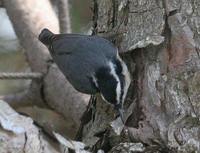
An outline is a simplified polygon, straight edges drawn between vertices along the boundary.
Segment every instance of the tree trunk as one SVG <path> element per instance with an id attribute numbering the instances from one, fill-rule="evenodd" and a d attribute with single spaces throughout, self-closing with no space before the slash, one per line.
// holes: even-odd
<path id="1" fill-rule="evenodd" d="M 113 40 L 120 49 L 121 55 L 126 62 L 132 75 L 132 81 L 125 104 L 125 116 L 127 117 L 125 130 L 120 137 L 115 134 L 108 123 L 114 120 L 113 109 L 109 106 L 99 97 L 93 101 L 93 106 L 89 107 L 82 122 L 82 128 L 78 136 L 84 142 L 91 147 L 94 152 L 100 148 L 108 152 L 115 146 L 124 141 L 133 142 L 141 142 L 151 149 L 147 151 L 154 152 L 181 152 L 186 153 L 195 151 L 200 152 L 200 136 L 199 138 L 200 124 L 199 120 L 200 114 L 199 112 L 200 108 L 199 102 L 200 96 L 200 45 L 200 11 L 200 1 L 196 0 L 171 1 L 163 0 L 159 1 L 155 0 L 94 0 L 94 16 L 93 20 L 94 24 L 94 33 L 103 32 L 107 33 L 114 30 L 118 32 L 126 30 L 123 36 L 117 37 Z"/>

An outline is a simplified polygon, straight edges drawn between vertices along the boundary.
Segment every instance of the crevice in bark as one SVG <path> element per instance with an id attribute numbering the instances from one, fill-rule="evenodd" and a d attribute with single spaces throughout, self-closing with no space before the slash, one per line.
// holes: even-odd
<path id="1" fill-rule="evenodd" d="M 113 7 L 112 11 L 113 9 L 112 18 L 112 28 L 115 28 L 117 26 L 118 22 L 118 7 L 119 3 L 118 5 L 118 0 L 112 0 Z"/>
<path id="2" fill-rule="evenodd" d="M 97 152 L 100 148 L 106 152 L 110 151 L 112 149 L 112 145 L 111 147 L 109 140 L 109 136 L 110 130 L 107 130 L 100 133 L 98 137 L 100 138 L 98 142 L 96 144 L 91 150 L 93 152 Z"/>
<path id="3" fill-rule="evenodd" d="M 27 133 L 25 132 L 24 134 L 24 138 L 25 140 L 23 148 L 23 152 L 26 153 L 26 146 L 28 137 L 27 139 Z"/>
<path id="4" fill-rule="evenodd" d="M 40 143 L 40 145 L 39 145 L 39 150 L 41 150 L 42 153 L 44 150 L 43 150 L 42 141 L 41 141 L 41 133 L 40 130 L 38 130 L 38 139 Z M 42 149 L 42 150 L 41 150 Z"/>
<path id="5" fill-rule="evenodd" d="M 124 26 L 127 26 L 128 24 L 128 20 L 129 16 L 130 6 L 129 7 L 130 3 L 130 0 L 128 0 L 126 5 L 124 9 Z"/>
<path id="6" fill-rule="evenodd" d="M 51 60 L 49 60 L 45 63 L 47 63 L 46 66 L 47 66 L 47 70 L 45 74 L 44 74 L 42 78 L 40 92 L 41 98 L 46 105 L 50 108 L 51 108 L 48 103 L 45 92 L 45 82 L 44 84 L 45 80 L 45 79 L 49 72 L 50 68 L 53 63 L 53 61 Z"/>
<path id="7" fill-rule="evenodd" d="M 167 17 L 172 16 L 178 13 L 178 10 L 176 9 L 171 11 L 170 11 L 168 15 L 169 16 Z"/>
<path id="8" fill-rule="evenodd" d="M 97 29 L 98 21 L 98 4 L 97 0 L 93 0 L 93 26 L 92 35 L 94 35 L 98 33 L 98 27 Z"/>
<path id="9" fill-rule="evenodd" d="M 200 49 L 196 48 L 197 55 L 200 60 Z"/>
<path id="10" fill-rule="evenodd" d="M 168 17 L 167 13 L 166 11 L 164 16 L 165 18 L 165 24 L 164 29 L 162 34 L 164 37 L 165 38 L 164 45 L 166 45 L 166 49 L 168 56 L 168 63 L 170 61 L 172 57 L 171 48 L 171 37 L 172 35 L 170 27 L 168 23 L 168 19 L 169 15 Z M 169 67 L 167 63 L 167 71 L 169 71 Z"/>
<path id="11" fill-rule="evenodd" d="M 137 49 L 133 51 L 131 56 L 132 58 L 132 62 L 136 64 L 135 66 L 135 70 L 132 72 L 131 73 L 132 78 L 132 82 L 130 86 L 129 91 L 131 91 L 131 98 L 128 92 L 128 99 L 132 99 L 132 104 L 134 101 L 135 105 L 132 112 L 133 112 L 132 115 L 129 116 L 127 120 L 127 126 L 132 127 L 138 128 L 139 127 L 138 122 L 141 120 L 143 120 L 142 109 L 140 106 L 140 100 L 142 96 L 142 84 L 144 68 L 144 64 L 142 62 L 143 55 L 143 50 L 141 49 Z M 141 60 L 136 60 L 139 59 Z"/>
<path id="12" fill-rule="evenodd" d="M 44 89 L 45 91 L 45 86 L 43 82 L 41 85 L 40 92 L 41 98 L 46 105 L 50 108 L 46 99 Z"/>

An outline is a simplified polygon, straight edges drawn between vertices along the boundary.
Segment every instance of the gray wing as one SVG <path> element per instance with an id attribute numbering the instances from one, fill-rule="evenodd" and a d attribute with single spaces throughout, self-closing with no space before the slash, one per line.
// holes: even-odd
<path id="1" fill-rule="evenodd" d="M 117 52 L 117 48 L 114 47 L 112 43 L 109 42 L 109 41 L 99 37 L 95 36 L 90 36 L 71 34 L 65 34 L 61 35 L 57 35 L 55 39 L 52 44 L 53 53 L 52 56 L 54 60 L 68 80 L 78 91 L 90 94 L 95 94 L 98 90 L 92 80 L 92 77 L 98 69 L 102 67 L 106 67 L 107 62 L 113 58 L 114 57 L 116 57 Z"/>
<path id="2" fill-rule="evenodd" d="M 112 55 L 116 55 L 117 51 L 117 48 L 109 41 L 103 38 L 96 36 L 85 35 L 73 34 L 58 34 L 60 35 L 55 35 L 55 39 L 52 44 L 53 49 L 56 53 L 57 54 L 66 54 L 78 52 L 94 52 L 98 54 L 104 54 L 104 55 L 109 58 L 114 56 Z"/>

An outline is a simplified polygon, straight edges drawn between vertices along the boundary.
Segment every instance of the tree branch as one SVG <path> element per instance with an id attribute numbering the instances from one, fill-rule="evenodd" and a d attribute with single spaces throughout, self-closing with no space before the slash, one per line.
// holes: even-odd
<path id="1" fill-rule="evenodd" d="M 58 0 L 58 13 L 59 19 L 60 33 L 70 33 L 71 31 L 71 24 L 70 17 L 69 8 L 69 4 L 68 0 Z"/>
<path id="2" fill-rule="evenodd" d="M 78 125 L 80 122 L 80 118 L 86 107 L 88 100 L 88 95 L 84 95 L 78 92 L 73 88 L 60 71 L 57 67 L 53 67 L 52 63 L 48 62 L 50 58 L 49 52 L 45 46 L 41 44 L 38 40 L 38 36 L 42 28 L 50 28 L 53 32 L 58 33 L 59 29 L 58 20 L 49 1 L 50 0 L 42 0 L 38 1 L 32 0 L 12 0 L 10 1 L 5 1 L 5 5 L 8 14 L 13 24 L 13 26 L 22 46 L 26 51 L 27 58 L 31 68 L 33 72 L 39 72 L 44 74 L 43 79 L 39 80 L 33 80 L 31 84 L 30 91 L 27 92 L 27 98 L 33 98 L 29 101 L 39 104 L 38 103 L 44 104 L 48 104 L 52 108 L 64 115 L 67 118 L 71 117 Z M 18 100 L 23 99 L 27 99 L 19 96 Z M 11 99 L 16 96 L 10 96 Z M 66 8 L 66 4 L 63 4 Z"/>

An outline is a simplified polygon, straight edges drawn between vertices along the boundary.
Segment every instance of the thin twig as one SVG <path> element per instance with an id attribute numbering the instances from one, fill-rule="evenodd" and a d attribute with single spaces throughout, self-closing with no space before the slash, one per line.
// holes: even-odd
<path id="1" fill-rule="evenodd" d="M 0 79 L 41 79 L 43 75 L 42 73 L 34 72 L 27 73 L 25 72 L 20 72 L 16 73 L 12 72 L 8 73 L 9 72 L 0 72 Z"/>

